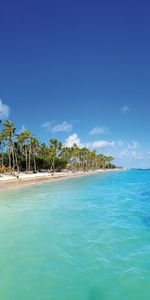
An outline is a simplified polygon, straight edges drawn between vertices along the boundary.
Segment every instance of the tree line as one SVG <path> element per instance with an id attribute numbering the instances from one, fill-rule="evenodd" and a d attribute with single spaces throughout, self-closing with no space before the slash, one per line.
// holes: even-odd
<path id="1" fill-rule="evenodd" d="M 84 170 L 82 171 L 101 169 L 111 168 L 115 168 L 115 164 L 112 164 L 113 158 L 112 156 L 108 156 L 101 154 L 97 154 L 95 150 L 90 151 L 87 147 L 80 148 L 75 144 L 71 147 L 66 146 L 55 138 L 51 138 L 48 144 L 40 142 L 38 138 L 34 136 L 30 130 L 25 130 L 21 133 L 17 133 L 16 127 L 12 121 L 8 120 L 2 123 L 1 126 L 2 128 L 0 132 L 0 172 L 8 172 L 12 173 L 16 171 L 20 171 L 33 172 L 48 170 L 51 172 L 60 171 L 64 169 L 75 171 Z"/>

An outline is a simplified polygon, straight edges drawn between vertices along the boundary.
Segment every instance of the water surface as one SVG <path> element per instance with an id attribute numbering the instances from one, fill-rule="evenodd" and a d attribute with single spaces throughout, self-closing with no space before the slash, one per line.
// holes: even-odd
<path id="1" fill-rule="evenodd" d="M 113 300 L 150 300 L 150 171 L 129 171 L 95 175 L 56 182 L 21 188 L 0 194 L 0 299 L 5 300 Z"/>

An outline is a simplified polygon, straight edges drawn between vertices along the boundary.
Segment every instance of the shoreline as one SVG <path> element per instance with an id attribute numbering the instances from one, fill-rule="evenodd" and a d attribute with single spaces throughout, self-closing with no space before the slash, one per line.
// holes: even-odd
<path id="1" fill-rule="evenodd" d="M 53 177 L 51 174 L 47 173 L 28 174 L 22 173 L 20 174 L 19 178 L 17 178 L 11 175 L 5 175 L 5 174 L 0 177 L 0 192 L 2 192 L 17 188 L 28 186 L 38 185 L 44 183 L 49 183 L 61 180 L 63 180 L 80 177 L 84 176 L 88 176 L 98 174 L 110 172 L 112 172 L 121 171 L 125 169 L 120 169 L 116 168 L 118 169 L 108 169 L 104 170 L 100 169 L 100 170 L 89 171 L 83 172 L 85 171 L 71 172 L 67 173 L 63 172 L 59 173 L 54 173 Z"/>

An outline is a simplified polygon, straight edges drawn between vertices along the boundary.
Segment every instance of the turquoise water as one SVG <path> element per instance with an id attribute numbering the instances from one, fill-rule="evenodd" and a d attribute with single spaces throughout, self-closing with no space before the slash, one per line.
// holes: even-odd
<path id="1" fill-rule="evenodd" d="M 128 171 L 103 174 L 73 179 L 30 187 L 26 187 L 0 194 L 0 300 L 100 300 L 142 300 L 150 300 L 150 171 Z"/>

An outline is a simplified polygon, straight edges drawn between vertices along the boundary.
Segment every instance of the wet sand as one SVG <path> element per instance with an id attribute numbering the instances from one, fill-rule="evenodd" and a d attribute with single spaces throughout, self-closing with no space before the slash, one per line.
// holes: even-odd
<path id="1" fill-rule="evenodd" d="M 48 182 L 52 182 L 60 180 L 68 179 L 83 176 L 87 176 L 96 174 L 100 173 L 116 171 L 121 171 L 121 169 L 110 169 L 104 170 L 100 169 L 102 170 L 97 170 L 85 172 L 71 172 L 67 173 L 67 172 L 58 173 L 54 173 L 54 175 L 46 173 L 29 174 L 21 173 L 19 176 L 19 178 L 14 177 L 16 176 L 8 175 L 2 175 L 2 177 L 0 179 L 0 192 L 2 191 L 6 191 L 12 189 L 24 186 L 28 186 L 33 185 L 40 184 Z"/>

